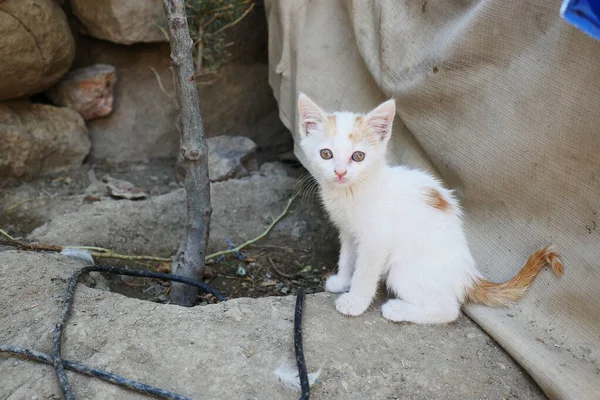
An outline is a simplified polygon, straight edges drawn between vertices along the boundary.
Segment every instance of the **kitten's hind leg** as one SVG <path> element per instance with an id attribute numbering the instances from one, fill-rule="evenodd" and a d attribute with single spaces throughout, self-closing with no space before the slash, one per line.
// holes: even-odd
<path id="1" fill-rule="evenodd" d="M 394 322 L 401 322 L 405 321 L 420 324 L 439 324 L 453 322 L 458 318 L 460 307 L 455 301 L 450 300 L 446 303 L 433 305 L 421 306 L 417 306 L 400 299 L 390 299 L 382 307 L 382 316 L 387 319 Z"/>

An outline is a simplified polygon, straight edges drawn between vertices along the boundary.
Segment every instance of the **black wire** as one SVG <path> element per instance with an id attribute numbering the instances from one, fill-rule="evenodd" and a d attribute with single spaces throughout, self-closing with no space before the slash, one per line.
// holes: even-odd
<path id="1" fill-rule="evenodd" d="M 103 370 L 88 367 L 80 363 L 68 360 L 62 360 L 65 369 L 101 379 L 107 382 L 122 386 L 128 389 L 152 396 L 164 399 L 185 400 L 192 400 L 191 398 L 128 379 L 108 372 Z M 0 345 L 0 353 L 7 353 L 24 356 L 29 359 L 51 365 L 55 364 L 52 355 L 28 349 L 15 346 L 4 346 Z"/>
<path id="2" fill-rule="evenodd" d="M 70 313 L 78 280 L 83 274 L 91 272 L 105 272 L 123 275 L 152 278 L 179 282 L 195 286 L 213 295 L 220 301 L 227 301 L 226 297 L 217 290 L 202 282 L 181 276 L 140 270 L 130 270 L 122 268 L 105 266 L 89 266 L 76 271 L 69 280 L 60 319 L 54 330 L 52 355 L 21 347 L 0 345 L 0 353 L 7 353 L 24 356 L 27 358 L 54 366 L 65 400 L 75 400 L 65 373 L 65 369 L 77 372 L 115 384 L 119 385 L 128 389 L 159 398 L 181 400 L 192 400 L 187 397 L 141 383 L 98 369 L 91 368 L 77 362 L 62 359 L 62 335 Z M 310 388 L 303 350 L 302 337 L 302 323 L 303 301 L 305 296 L 303 287 L 298 289 L 294 321 L 294 342 L 296 357 L 302 392 L 301 400 L 309 400 L 310 394 Z"/>
<path id="3" fill-rule="evenodd" d="M 76 271 L 69 280 L 62 310 L 59 322 L 55 326 L 53 338 L 53 348 L 51 356 L 25 349 L 20 353 L 36 360 L 51 363 L 54 367 L 61 389 L 66 400 L 75 400 L 65 373 L 67 363 L 62 360 L 62 339 L 64 328 L 67 322 L 73 302 L 78 280 L 84 274 L 91 272 L 106 272 L 115 274 L 169 280 L 184 283 L 195 286 L 211 294 L 221 301 L 228 300 L 220 292 L 205 283 L 185 277 L 176 275 L 139 270 L 131 270 L 123 268 L 106 266 L 88 266 Z M 81 364 L 70 362 L 70 366 L 76 366 L 80 372 L 106 380 L 144 393 L 155 392 L 161 390 L 114 375 L 104 371 L 92 369 Z M 185 399 L 185 397 L 164 391 L 169 396 L 163 398 L 176 398 Z M 32 357 L 35 352 L 39 357 Z M 44 358 L 39 355 L 47 356 L 51 358 Z"/>
<path id="4" fill-rule="evenodd" d="M 310 396 L 310 388 L 307 370 L 304 357 L 302 338 L 302 323 L 303 303 L 305 295 L 302 286 L 298 290 L 295 309 L 294 324 L 294 343 L 296 359 L 300 381 L 302 394 L 299 400 L 309 400 Z"/>

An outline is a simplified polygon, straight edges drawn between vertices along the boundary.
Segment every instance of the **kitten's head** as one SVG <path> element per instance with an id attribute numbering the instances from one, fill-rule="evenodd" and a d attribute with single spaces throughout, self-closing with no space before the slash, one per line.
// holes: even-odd
<path id="1" fill-rule="evenodd" d="M 344 187 L 367 180 L 370 172 L 384 164 L 386 147 L 391 135 L 391 130 L 395 112 L 395 103 L 393 99 L 383 103 L 367 114 L 363 115 L 347 112 L 326 113 L 305 95 L 301 93 L 298 100 L 300 145 L 308 160 L 307 170 L 322 184 Z"/>

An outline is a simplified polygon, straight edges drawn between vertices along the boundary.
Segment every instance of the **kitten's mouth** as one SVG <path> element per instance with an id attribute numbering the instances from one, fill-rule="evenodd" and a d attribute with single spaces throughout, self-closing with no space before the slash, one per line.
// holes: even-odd
<path id="1" fill-rule="evenodd" d="M 348 178 L 344 177 L 337 177 L 337 175 L 334 179 L 334 182 L 340 184 L 346 183 L 348 182 Z"/>

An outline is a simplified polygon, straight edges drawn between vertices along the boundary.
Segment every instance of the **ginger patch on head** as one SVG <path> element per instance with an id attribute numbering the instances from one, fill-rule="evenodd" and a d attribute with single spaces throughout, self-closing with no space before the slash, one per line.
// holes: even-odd
<path id="1" fill-rule="evenodd" d="M 334 114 L 328 114 L 325 122 L 324 131 L 325 135 L 331 137 L 336 135 L 337 133 L 336 120 L 336 115 Z"/>
<path id="2" fill-rule="evenodd" d="M 445 212 L 451 211 L 452 206 L 437 189 L 433 188 L 426 189 L 425 195 L 426 199 L 426 203 L 432 207 Z"/>
<path id="3" fill-rule="evenodd" d="M 375 141 L 371 134 L 369 135 L 368 127 L 363 116 L 357 116 L 355 120 L 353 130 L 349 135 L 349 139 L 353 144 L 357 144 L 364 140 L 366 140 L 371 143 L 374 144 Z"/>

